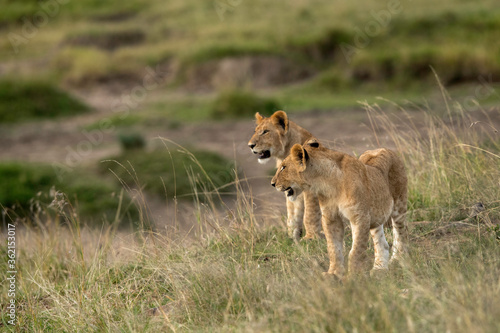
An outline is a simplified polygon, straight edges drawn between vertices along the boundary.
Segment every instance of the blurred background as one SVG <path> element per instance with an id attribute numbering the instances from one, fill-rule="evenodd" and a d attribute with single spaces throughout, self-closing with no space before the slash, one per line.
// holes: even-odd
<path id="1" fill-rule="evenodd" d="M 392 0 L 382 1 L 292 0 L 284 2 L 259 0 L 140 0 L 119 1 L 71 0 L 0 0 L 0 203 L 3 207 L 3 222 L 20 219 L 55 206 L 73 205 L 82 223 L 100 226 L 104 223 L 135 225 L 147 214 L 162 228 L 172 225 L 184 214 L 192 218 L 193 203 L 204 203 L 200 193 L 221 192 L 227 205 L 235 189 L 231 182 L 241 176 L 256 199 L 257 207 L 264 200 L 268 206 L 258 214 L 275 214 L 270 198 L 283 210 L 284 202 L 268 185 L 273 165 L 260 166 L 245 145 L 253 132 L 253 116 L 256 111 L 266 115 L 283 108 L 295 120 L 331 146 L 354 154 L 380 144 L 392 145 L 384 135 L 384 128 L 372 129 L 363 103 L 377 104 L 381 110 L 397 115 L 404 112 L 417 119 L 421 109 L 439 115 L 449 115 L 447 101 L 458 100 L 464 113 L 472 113 L 483 107 L 492 121 L 498 121 L 500 66 L 500 6 L 497 0 L 470 1 L 464 0 Z M 147 203 L 147 209 L 138 209 L 133 201 Z"/>

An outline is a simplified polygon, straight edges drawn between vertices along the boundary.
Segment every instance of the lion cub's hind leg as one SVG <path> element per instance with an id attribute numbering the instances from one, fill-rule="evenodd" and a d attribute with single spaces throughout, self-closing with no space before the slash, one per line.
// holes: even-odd
<path id="1" fill-rule="evenodd" d="M 370 230 L 371 236 L 373 240 L 375 253 L 375 258 L 374 265 L 372 271 L 379 270 L 387 269 L 389 264 L 389 246 L 387 242 L 384 234 L 383 225 L 377 227 Z"/>
<path id="2" fill-rule="evenodd" d="M 390 261 L 399 260 L 401 256 L 406 250 L 408 238 L 406 226 L 406 221 L 407 207 L 406 198 L 403 200 L 399 200 L 395 203 L 393 212 L 391 216 L 393 233 L 393 242 L 392 255 Z"/>

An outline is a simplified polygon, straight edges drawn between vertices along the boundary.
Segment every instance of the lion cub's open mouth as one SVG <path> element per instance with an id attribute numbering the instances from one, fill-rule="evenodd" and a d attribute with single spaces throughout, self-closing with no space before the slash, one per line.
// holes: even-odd
<path id="1" fill-rule="evenodd" d="M 267 151 L 264 151 L 260 153 L 258 153 L 258 159 L 266 159 L 271 157 L 270 151 L 269 150 L 265 150 Z"/>
<path id="2" fill-rule="evenodd" d="M 283 191 L 285 192 L 287 197 L 290 197 L 294 195 L 294 191 L 293 188 L 289 187 Z"/>

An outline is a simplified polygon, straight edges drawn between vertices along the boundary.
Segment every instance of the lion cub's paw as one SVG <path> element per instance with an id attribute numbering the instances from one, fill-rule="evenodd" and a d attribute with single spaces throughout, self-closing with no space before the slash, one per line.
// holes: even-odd
<path id="1" fill-rule="evenodd" d="M 302 241 L 314 240 L 318 240 L 325 239 L 325 237 L 323 233 L 317 234 L 309 233 L 311 234 L 306 234 L 302 239 Z"/>
<path id="2" fill-rule="evenodd" d="M 380 279 L 378 278 L 383 278 L 387 276 L 388 274 L 388 269 L 386 268 L 375 268 L 377 269 L 372 269 L 370 272 L 370 277 Z"/>
<path id="3" fill-rule="evenodd" d="M 300 239 L 302 240 L 299 241 L 303 242 L 306 242 L 320 239 L 319 237 L 312 235 L 307 235 Z"/>
<path id="4" fill-rule="evenodd" d="M 324 272 L 323 271 L 322 276 L 326 279 L 331 280 L 335 282 L 342 283 L 343 281 L 343 276 L 340 276 L 334 273 Z"/>

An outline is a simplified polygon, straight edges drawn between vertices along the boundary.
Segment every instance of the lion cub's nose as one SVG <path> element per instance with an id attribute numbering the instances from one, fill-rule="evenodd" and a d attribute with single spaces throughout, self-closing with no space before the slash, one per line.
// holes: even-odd
<path id="1" fill-rule="evenodd" d="M 275 182 L 271 182 L 271 184 L 274 188 L 276 185 L 276 183 Z"/>
<path id="2" fill-rule="evenodd" d="M 249 149 L 253 149 L 256 145 L 257 144 L 250 143 L 247 145 L 251 148 Z"/>

